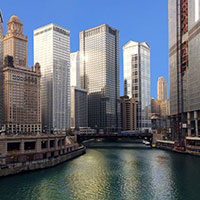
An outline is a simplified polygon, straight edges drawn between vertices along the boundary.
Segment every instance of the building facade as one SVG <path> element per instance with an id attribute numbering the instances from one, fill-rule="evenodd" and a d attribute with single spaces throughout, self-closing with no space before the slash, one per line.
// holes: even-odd
<path id="1" fill-rule="evenodd" d="M 186 135 L 191 136 L 200 136 L 200 85 L 199 79 L 200 75 L 200 64 L 199 66 L 200 58 L 200 36 L 199 32 L 200 28 L 200 0 L 168 0 L 169 14 L 169 74 L 170 108 L 170 112 L 172 120 L 172 128 L 174 131 L 175 137 L 181 139 Z"/>
<path id="2" fill-rule="evenodd" d="M 81 88 L 80 70 L 80 53 L 78 50 L 77 52 L 71 53 L 70 56 L 70 86 L 74 86 L 78 88 Z"/>
<path id="3" fill-rule="evenodd" d="M 164 132 L 165 131 L 166 133 L 167 129 L 168 121 L 167 116 L 168 118 L 167 107 L 167 101 L 163 101 L 159 100 L 151 99 L 151 109 L 152 113 L 151 118 L 152 126 L 152 130 L 157 130 L 158 132 L 158 133 L 162 131 Z"/>
<path id="4" fill-rule="evenodd" d="M 120 128 L 120 108 L 119 85 L 119 31 L 110 27 L 104 23 L 103 25 L 84 31 L 80 32 L 80 54 L 81 66 L 80 64 L 81 72 L 81 88 L 88 90 L 88 123 L 90 127 L 104 130 L 104 132 L 114 131 L 118 131 Z"/>
<path id="5" fill-rule="evenodd" d="M 40 81 L 41 75 L 40 70 L 40 66 L 37 62 L 31 69 L 27 65 L 27 37 L 24 37 L 23 32 L 23 24 L 20 22 L 18 17 L 15 15 L 10 18 L 7 24 L 7 33 L 3 40 L 3 54 L 4 58 L 3 79 L 3 88 L 4 110 L 4 121 L 5 129 L 6 133 L 40 133 L 41 131 L 40 89 Z"/>
<path id="6" fill-rule="evenodd" d="M 151 131 L 151 107 L 150 84 L 150 48 L 148 44 L 146 42 L 140 43 L 129 41 L 123 48 L 123 59 L 124 81 L 124 94 L 125 96 L 129 96 L 131 98 L 135 98 L 138 102 L 138 128 L 140 132 L 147 131 Z"/>
<path id="7" fill-rule="evenodd" d="M 3 19 L 2 14 L 0 9 L 0 130 L 3 123 L 4 118 L 3 113 L 4 113 L 3 110 L 3 40 L 4 36 L 3 31 Z"/>
<path id="8" fill-rule="evenodd" d="M 137 115 L 138 107 L 138 103 L 136 99 L 132 98 L 128 99 L 130 98 L 127 96 L 122 96 L 124 97 L 120 97 L 121 109 L 121 123 L 122 131 L 138 131 L 138 119 L 137 121 L 138 113 Z"/>
<path id="9" fill-rule="evenodd" d="M 78 88 L 73 86 L 71 86 L 71 128 L 78 130 L 81 127 L 88 127 L 88 103 L 87 90 Z"/>
<path id="10" fill-rule="evenodd" d="M 39 62 L 41 65 L 41 71 L 42 75 L 41 80 L 41 91 L 42 113 L 42 123 L 43 129 L 49 132 L 56 130 L 63 130 L 70 127 L 70 32 L 67 30 L 54 24 L 50 24 L 34 30 L 34 62 Z"/>
<path id="11" fill-rule="evenodd" d="M 162 77 L 159 77 L 157 83 L 157 99 L 161 101 L 167 101 L 167 84 L 166 80 Z"/>

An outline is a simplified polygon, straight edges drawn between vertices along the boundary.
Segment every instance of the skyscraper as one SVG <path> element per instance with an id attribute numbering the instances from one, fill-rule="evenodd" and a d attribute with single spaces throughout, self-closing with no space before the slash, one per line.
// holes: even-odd
<path id="1" fill-rule="evenodd" d="M 7 31 L 6 35 L 3 40 L 3 53 L 4 57 L 3 80 L 3 88 L 4 110 L 4 121 L 5 127 L 7 132 L 12 133 L 41 133 L 41 118 L 40 95 L 40 80 L 41 76 L 40 69 L 40 65 L 37 63 L 31 68 L 28 67 L 27 62 L 27 37 L 28 36 L 24 37 L 23 30 L 23 25 L 17 16 L 13 15 L 10 19 L 7 24 Z"/>
<path id="2" fill-rule="evenodd" d="M 42 122 L 43 128 L 49 131 L 58 130 L 62 130 L 70 127 L 70 32 L 63 28 L 54 24 L 50 24 L 34 30 L 34 62 L 39 62 L 41 65 L 41 71 L 42 75 L 41 82 L 41 90 L 42 112 Z"/>
<path id="3" fill-rule="evenodd" d="M 88 101 L 87 90 L 85 89 L 81 89 L 81 85 L 80 68 L 80 53 L 78 50 L 77 52 L 71 53 L 70 56 L 70 67 L 71 91 L 71 128 L 75 128 L 77 130 L 81 127 L 88 127 Z"/>
<path id="4" fill-rule="evenodd" d="M 157 99 L 161 101 L 166 101 L 167 99 L 167 84 L 166 80 L 162 77 L 160 77 L 158 78 L 157 87 Z"/>
<path id="5" fill-rule="evenodd" d="M 151 107 L 150 84 L 150 49 L 149 45 L 145 42 L 141 43 L 138 43 L 133 41 L 129 41 L 123 48 L 123 52 L 124 82 L 124 94 L 125 96 L 129 96 L 129 98 L 135 98 L 138 103 L 138 129 L 142 132 L 147 130 L 150 131 L 151 129 Z"/>
<path id="6" fill-rule="evenodd" d="M 72 86 L 74 86 L 78 88 L 81 88 L 80 73 L 80 54 L 78 50 L 77 52 L 71 53 L 70 56 L 70 81 L 71 79 L 70 84 Z"/>
<path id="7" fill-rule="evenodd" d="M 88 101 L 87 90 L 72 86 L 71 87 L 71 128 L 75 128 L 77 130 L 81 127 L 88 127 Z"/>
<path id="8" fill-rule="evenodd" d="M 24 37 L 23 32 L 23 25 L 19 20 L 19 18 L 15 15 L 13 15 L 10 19 L 7 24 L 7 33 L 4 39 L 3 46 L 3 54 L 4 58 L 8 55 L 13 57 L 13 65 L 21 69 L 27 69 L 28 63 L 27 48 L 28 50 L 27 41 L 27 36 Z"/>
<path id="9" fill-rule="evenodd" d="M 200 112 L 200 83 L 199 79 L 200 75 L 200 47 L 200 36 L 199 32 L 200 24 L 200 0 L 168 0 L 169 16 L 169 80 L 170 102 L 170 113 L 173 120 L 173 128 L 174 132 L 178 137 L 180 139 L 187 134 L 190 135 L 200 136 L 200 118 L 199 120 Z M 185 124 L 184 129 L 182 124 Z"/>
<path id="10" fill-rule="evenodd" d="M 88 93 L 89 116 L 88 121 L 90 127 L 95 128 L 104 129 L 104 131 L 112 131 L 119 130 L 120 126 L 120 108 L 119 85 L 119 31 L 110 27 L 104 23 L 103 25 L 84 31 L 80 32 L 80 41 L 81 71 L 81 84 L 82 88 L 87 89 Z"/>
<path id="11" fill-rule="evenodd" d="M 0 130 L 2 125 L 3 125 L 3 37 L 4 39 L 3 30 L 3 19 L 2 14 L 0 9 Z"/>
<path id="12" fill-rule="evenodd" d="M 120 96 L 121 110 L 121 126 L 123 131 L 138 131 L 137 110 L 138 112 L 138 102 L 133 98 L 129 99 L 129 97 L 127 96 L 122 96 L 121 98 Z"/>

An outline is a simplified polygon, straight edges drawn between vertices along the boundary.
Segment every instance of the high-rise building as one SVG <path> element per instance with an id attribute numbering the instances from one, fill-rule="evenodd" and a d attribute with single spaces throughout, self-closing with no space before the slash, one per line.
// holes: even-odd
<path id="1" fill-rule="evenodd" d="M 4 111 L 3 113 L 3 37 L 4 39 L 3 30 L 3 19 L 2 14 L 0 9 L 0 130 L 2 125 L 3 125 L 3 117 L 4 119 L 3 115 Z"/>
<path id="2" fill-rule="evenodd" d="M 103 25 L 84 31 L 80 32 L 80 42 L 81 74 L 81 87 L 88 91 L 88 116 L 89 114 L 88 122 L 90 127 L 95 128 L 102 129 L 106 132 L 111 131 L 116 131 L 120 129 L 120 107 L 119 84 L 119 31 L 110 27 L 104 23 Z"/>
<path id="3" fill-rule="evenodd" d="M 124 97 L 120 97 L 121 109 L 121 126 L 123 131 L 138 131 L 138 122 L 137 118 L 138 104 L 137 100 L 133 98 L 129 99 L 129 97 L 127 96 L 122 96 Z"/>
<path id="4" fill-rule="evenodd" d="M 40 70 L 40 66 L 37 62 L 31 69 L 27 65 L 27 37 L 28 36 L 24 37 L 23 30 L 23 25 L 20 21 L 18 17 L 15 15 L 10 18 L 7 24 L 7 33 L 3 40 L 3 51 L 4 59 L 3 78 L 3 82 L 4 116 L 4 121 L 6 132 L 13 133 L 37 133 L 41 132 L 41 125 L 40 90 L 40 81 L 41 75 Z"/>
<path id="5" fill-rule="evenodd" d="M 42 113 L 42 123 L 43 129 L 48 131 L 59 130 L 63 130 L 70 127 L 70 32 L 63 28 L 54 24 L 50 24 L 34 30 L 34 62 L 39 62 L 41 65 L 41 71 L 42 75 L 41 80 L 41 91 Z"/>
<path id="6" fill-rule="evenodd" d="M 166 80 L 162 77 L 160 77 L 158 78 L 157 87 L 157 99 L 161 101 L 166 101 L 167 99 L 167 84 Z"/>
<path id="7" fill-rule="evenodd" d="M 123 65 L 124 75 L 124 94 L 125 96 L 129 96 L 129 98 L 135 98 L 138 102 L 138 128 L 140 132 L 147 131 L 151 131 L 151 106 L 150 83 L 150 49 L 149 45 L 145 42 L 141 43 L 138 43 L 133 41 L 129 41 L 123 48 Z"/>
<path id="8" fill-rule="evenodd" d="M 80 53 L 79 51 L 70 54 L 70 72 L 71 78 L 70 76 L 71 82 L 71 128 L 78 130 L 81 127 L 88 127 L 88 101 L 87 90 L 83 89 L 81 89 L 81 85 L 80 66 Z"/>
<path id="9" fill-rule="evenodd" d="M 78 129 L 81 127 L 88 127 L 88 101 L 87 90 L 78 88 L 73 86 L 71 86 L 71 128 Z"/>
<path id="10" fill-rule="evenodd" d="M 70 56 L 70 81 L 71 79 L 70 84 L 72 86 L 74 86 L 78 88 L 81 88 L 80 70 L 80 55 L 79 51 L 77 52 L 71 53 Z"/>
<path id="11" fill-rule="evenodd" d="M 200 47 L 200 36 L 199 32 L 200 26 L 200 0 L 168 0 L 169 21 L 169 80 L 170 102 L 170 113 L 173 123 L 172 127 L 176 136 L 180 139 L 186 135 L 192 135 L 199 136 L 200 134 L 200 83 L 199 79 L 200 75 Z"/>
<path id="12" fill-rule="evenodd" d="M 28 36 L 24 37 L 23 32 L 23 25 L 19 20 L 19 18 L 15 15 L 13 15 L 10 19 L 7 24 L 7 32 L 5 38 L 4 36 L 3 49 L 3 54 L 4 58 L 8 55 L 13 57 L 13 62 L 14 66 L 15 66 L 22 69 L 27 69 L 28 64 L 27 57 L 27 37 Z"/>

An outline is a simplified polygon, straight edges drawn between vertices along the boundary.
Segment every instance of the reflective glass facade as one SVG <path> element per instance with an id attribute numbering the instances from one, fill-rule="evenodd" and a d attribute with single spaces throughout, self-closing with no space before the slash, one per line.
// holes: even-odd
<path id="1" fill-rule="evenodd" d="M 70 85 L 73 86 L 78 87 L 76 88 L 81 88 L 80 73 L 80 55 L 79 51 L 77 52 L 71 53 L 70 56 Z"/>
<path id="2" fill-rule="evenodd" d="M 151 130 L 151 110 L 150 77 L 150 48 L 146 42 L 140 43 L 129 41 L 123 48 L 123 54 L 124 76 L 124 94 L 125 96 L 129 96 L 129 98 L 135 98 L 138 103 L 138 120 L 137 118 L 138 123 L 138 127 L 139 131 Z"/>
<path id="3" fill-rule="evenodd" d="M 81 75 L 81 87 L 88 90 L 88 110 L 89 108 L 88 116 L 89 114 L 88 122 L 90 127 L 103 129 L 106 131 L 112 131 L 116 130 L 120 128 L 120 110 L 119 87 L 119 34 L 118 30 L 112 28 L 105 24 L 100 26 L 99 26 L 80 33 L 80 57 L 81 63 L 80 67 Z"/>
<path id="4" fill-rule="evenodd" d="M 67 30 L 54 24 L 50 24 L 34 31 L 34 62 L 39 62 L 41 65 L 41 71 L 42 75 L 41 82 L 41 90 L 42 112 L 42 124 L 44 128 L 50 131 L 54 130 L 58 130 L 65 129 L 70 127 L 70 32 Z"/>
<path id="5" fill-rule="evenodd" d="M 169 80 L 170 102 L 170 113 L 173 115 L 182 112 L 188 112 L 200 109 L 200 91 L 199 93 L 200 84 L 199 80 L 200 74 L 200 34 L 200 19 L 199 21 L 200 13 L 200 0 L 168 0 L 169 14 Z M 183 17 L 188 20 L 183 20 Z M 186 64 L 184 63 L 186 59 Z"/>

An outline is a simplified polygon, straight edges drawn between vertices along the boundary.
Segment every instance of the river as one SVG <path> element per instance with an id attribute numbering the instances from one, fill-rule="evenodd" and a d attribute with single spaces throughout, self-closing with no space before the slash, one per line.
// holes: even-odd
<path id="1" fill-rule="evenodd" d="M 152 149 L 146 149 L 116 148 L 94 148 L 88 149 L 86 154 L 77 158 L 52 168 L 21 174 L 0 179 L 0 200 L 149 200 L 153 199 L 174 200 L 195 200 L 200 199 L 200 157 L 191 156 L 162 150 Z"/>

